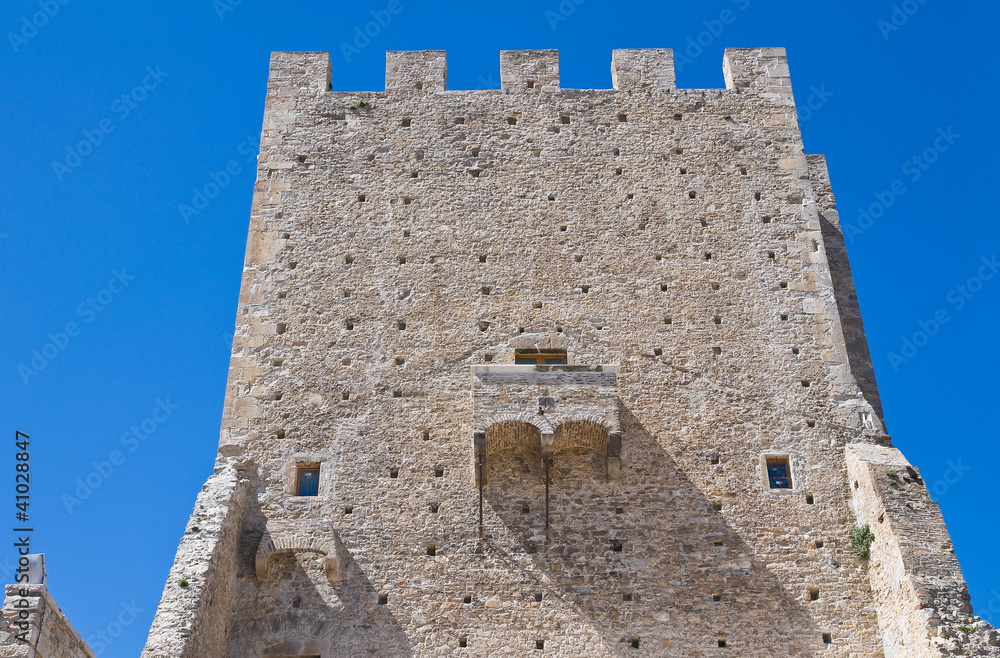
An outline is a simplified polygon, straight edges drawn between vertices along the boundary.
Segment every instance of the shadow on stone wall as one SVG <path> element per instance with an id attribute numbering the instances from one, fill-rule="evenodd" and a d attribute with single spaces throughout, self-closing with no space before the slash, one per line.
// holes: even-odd
<path id="1" fill-rule="evenodd" d="M 240 588 L 232 612 L 227 651 L 228 658 L 310 655 L 333 656 L 412 656 L 408 639 L 387 605 L 379 604 L 379 593 L 346 550 L 340 545 L 338 553 L 339 572 L 332 582 L 327 576 L 325 556 L 311 552 L 282 552 L 271 555 L 267 581 L 257 581 L 252 559 L 260 540 L 260 532 L 247 532 L 244 536 L 241 559 Z M 250 514 L 247 526 L 263 519 Z"/>
<path id="2" fill-rule="evenodd" d="M 520 551 L 533 567 L 525 570 L 512 555 L 508 567 L 536 577 L 537 587 L 549 606 L 572 612 L 600 633 L 608 651 L 633 656 L 636 642 L 645 655 L 713 655 L 717 651 L 729 651 L 723 655 L 768 656 L 808 655 L 824 649 L 821 631 L 796 598 L 800 594 L 788 592 L 664 450 L 628 409 L 621 407 L 625 449 L 621 479 L 605 484 L 602 471 L 590 468 L 587 476 L 572 476 L 565 464 L 554 466 L 561 476 L 552 480 L 550 492 L 550 528 L 546 540 L 544 524 L 544 487 L 536 472 L 528 473 L 517 487 L 487 486 L 486 499 L 511 536 L 520 539 Z M 507 548 L 488 537 L 486 550 L 492 559 L 503 560 Z"/>

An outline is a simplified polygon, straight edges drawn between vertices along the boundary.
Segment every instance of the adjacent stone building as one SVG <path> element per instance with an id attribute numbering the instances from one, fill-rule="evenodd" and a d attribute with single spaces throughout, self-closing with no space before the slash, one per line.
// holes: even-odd
<path id="1" fill-rule="evenodd" d="M 0 614 L 0 658 L 95 658 L 95 653 L 80 636 L 55 601 L 48 589 L 44 554 L 19 555 L 19 567 L 16 573 L 21 582 L 5 585 L 5 596 Z"/>
<path id="2" fill-rule="evenodd" d="M 448 90 L 444 51 L 389 52 L 385 92 L 332 92 L 328 53 L 273 54 L 217 468 L 197 499 L 143 654 L 147 658 L 405 656 L 879 656 L 1000 655 L 994 630 L 975 618 L 944 522 L 917 470 L 890 444 L 824 158 L 803 153 L 785 52 L 767 48 L 725 51 L 725 89 L 676 89 L 671 50 L 617 50 L 612 54 L 612 89 L 562 89 L 556 50 L 502 52 L 500 90 Z"/>

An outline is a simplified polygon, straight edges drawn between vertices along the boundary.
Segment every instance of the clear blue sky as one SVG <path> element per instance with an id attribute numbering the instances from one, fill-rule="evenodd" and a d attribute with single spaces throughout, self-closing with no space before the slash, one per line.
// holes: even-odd
<path id="1" fill-rule="evenodd" d="M 451 88 L 498 87 L 500 49 L 559 48 L 563 87 L 609 88 L 612 48 L 669 47 L 690 57 L 678 70 L 679 87 L 724 87 L 721 63 L 723 47 L 786 46 L 807 152 L 826 154 L 843 220 L 859 229 L 848 247 L 891 434 L 924 475 L 944 511 L 978 612 L 1000 624 L 1000 513 L 997 501 L 1000 454 L 996 427 L 1000 277 L 983 281 L 982 261 L 1000 253 L 995 202 L 997 76 L 995 70 L 997 3 L 905 0 L 894 17 L 893 0 L 815 2 L 754 0 L 491 3 L 400 1 L 401 10 L 349 61 L 341 49 L 389 0 L 280 3 L 246 0 L 156 2 L 42 0 L 54 15 L 48 18 L 37 0 L 6 0 L 0 13 L 0 115 L 6 120 L 0 144 L 0 261 L 2 269 L 2 432 L 13 443 L 15 428 L 31 433 L 33 548 L 47 553 L 51 591 L 85 638 L 105 629 L 134 601 L 137 615 L 101 656 L 138 656 L 195 497 L 213 469 L 246 236 L 270 51 L 330 51 L 337 90 L 382 90 L 386 49 L 446 49 Z M 232 161 L 236 172 L 209 205 L 185 222 L 178 208 Z M 1 524 L 13 527 L 13 445 L 0 461 L 8 476 L 0 497 L 9 506 Z M 98 486 L 69 511 L 65 502 L 88 477 Z M 948 319 L 927 341 L 913 335 L 943 311 Z M 859 220 L 858 208 L 879 202 L 889 206 L 876 218 Z M 0 550 L 0 574 L 9 580 L 14 548 Z M 97 146 L 70 154 L 88 133 Z M 726 8 L 736 17 L 727 26 L 715 22 Z M 904 337 L 920 344 L 902 352 Z"/>

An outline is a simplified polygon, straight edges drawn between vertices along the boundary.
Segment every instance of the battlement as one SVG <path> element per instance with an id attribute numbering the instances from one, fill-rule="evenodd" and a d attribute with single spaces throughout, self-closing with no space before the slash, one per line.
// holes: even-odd
<path id="1" fill-rule="evenodd" d="M 723 62 L 725 88 L 739 93 L 756 92 L 774 97 L 791 91 L 787 58 L 784 48 L 729 49 L 725 50 Z M 612 52 L 610 89 L 589 91 L 652 92 L 675 90 L 676 86 L 673 51 L 669 49 L 617 49 Z M 448 89 L 447 84 L 447 59 L 445 50 L 422 51 L 387 51 L 386 56 L 385 94 L 427 94 L 471 91 Z M 485 90 L 507 94 L 551 94 L 566 90 L 560 84 L 558 50 L 540 50 L 500 51 L 500 90 Z M 331 70 L 328 52 L 274 52 L 271 59 L 271 89 L 291 83 L 297 93 L 313 95 L 331 90 Z"/>

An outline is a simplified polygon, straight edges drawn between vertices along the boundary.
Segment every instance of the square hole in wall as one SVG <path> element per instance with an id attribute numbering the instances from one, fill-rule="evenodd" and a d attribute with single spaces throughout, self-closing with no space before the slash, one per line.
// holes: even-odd
<path id="1" fill-rule="evenodd" d="M 634 600 L 634 596 L 632 592 L 626 592 L 622 594 L 622 598 L 623 602 L 631 602 Z"/>
<path id="2" fill-rule="evenodd" d="M 832 639 L 832 634 L 830 633 L 823 633 L 822 637 L 824 644 L 832 644 L 833 640 Z"/>
<path id="3" fill-rule="evenodd" d="M 637 649 L 640 648 L 640 638 L 634 636 L 630 638 L 630 644 L 631 648 Z"/>
<path id="4" fill-rule="evenodd" d="M 723 638 L 719 638 L 718 641 L 718 647 L 723 648 L 727 647 L 727 640 Z"/>
<path id="5" fill-rule="evenodd" d="M 809 600 L 814 601 L 819 600 L 819 591 L 820 593 L 819 587 L 808 587 Z"/>
<path id="6" fill-rule="evenodd" d="M 436 550 L 437 548 L 435 544 L 430 544 L 426 546 L 426 555 L 429 556 L 436 556 Z"/>
<path id="7" fill-rule="evenodd" d="M 534 600 L 537 602 L 541 602 L 543 598 L 543 593 L 540 591 L 534 593 Z"/>
<path id="8" fill-rule="evenodd" d="M 439 503 L 435 502 L 429 504 L 429 511 L 432 513 L 438 513 L 439 507 Z"/>
<path id="9" fill-rule="evenodd" d="M 389 477 L 393 479 L 399 478 L 398 477 L 399 471 L 398 467 L 393 467 L 389 469 Z"/>
<path id="10" fill-rule="evenodd" d="M 459 648 L 464 648 L 468 647 L 468 641 L 466 637 L 460 637 L 458 643 Z"/>
<path id="11" fill-rule="evenodd" d="M 535 640 L 535 646 L 536 650 L 543 650 L 544 648 L 544 640 Z"/>
<path id="12" fill-rule="evenodd" d="M 809 493 L 811 494 L 806 494 L 805 501 L 806 503 L 810 505 L 814 504 L 814 498 L 813 494 Z"/>
<path id="13" fill-rule="evenodd" d="M 377 601 L 378 605 L 387 605 L 388 601 L 388 595 L 384 593 L 380 593 L 378 596 L 378 600 Z"/>
<path id="14" fill-rule="evenodd" d="M 721 602 L 721 594 L 717 593 L 712 595 L 712 601 L 716 603 Z"/>
<path id="15" fill-rule="evenodd" d="M 444 467 L 442 466 L 437 466 L 433 468 L 434 472 L 434 476 L 439 478 L 444 476 Z"/>

